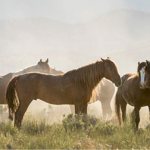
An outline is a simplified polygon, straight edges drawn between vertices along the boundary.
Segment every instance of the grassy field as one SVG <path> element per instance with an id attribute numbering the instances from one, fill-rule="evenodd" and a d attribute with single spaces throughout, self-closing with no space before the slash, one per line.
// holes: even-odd
<path id="1" fill-rule="evenodd" d="M 0 149 L 30 149 L 79 149 L 117 149 L 115 148 L 124 149 L 132 149 L 130 148 L 139 149 L 150 149 L 150 126 L 144 129 L 140 129 L 136 134 L 132 129 L 129 123 L 127 123 L 123 127 L 119 127 L 115 125 L 110 122 L 106 122 L 102 121 L 90 116 L 74 116 L 70 115 L 63 120 L 62 124 L 58 124 L 48 125 L 44 120 L 38 121 L 31 119 L 26 119 L 23 123 L 22 129 L 20 131 L 13 127 L 12 123 L 0 123 Z"/>

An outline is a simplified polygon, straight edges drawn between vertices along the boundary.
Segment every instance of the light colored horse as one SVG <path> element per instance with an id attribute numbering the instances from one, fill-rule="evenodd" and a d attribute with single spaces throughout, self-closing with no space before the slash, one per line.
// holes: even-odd
<path id="1" fill-rule="evenodd" d="M 106 78 L 110 80 L 115 83 L 116 86 L 119 86 L 121 83 L 120 76 L 117 70 L 117 68 L 113 61 L 106 59 L 107 60 L 102 59 L 102 61 L 98 61 L 95 63 L 82 67 L 78 69 L 74 70 L 68 72 L 63 75 L 56 76 L 37 73 L 33 73 L 21 75 L 16 77 L 11 80 L 8 86 L 6 96 L 9 108 L 9 118 L 13 119 L 13 115 L 15 112 L 15 124 L 18 128 L 21 127 L 21 123 L 24 115 L 29 105 L 32 101 L 36 99 L 40 99 L 48 103 L 59 105 L 64 104 L 74 104 L 75 106 L 75 113 L 77 114 L 82 113 L 87 114 L 87 106 L 90 99 L 91 98 L 93 89 L 95 88 L 102 78 Z"/>

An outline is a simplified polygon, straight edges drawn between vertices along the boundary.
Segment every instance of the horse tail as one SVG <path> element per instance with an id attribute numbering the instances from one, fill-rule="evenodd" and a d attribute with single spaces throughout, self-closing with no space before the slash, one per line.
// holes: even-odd
<path id="1" fill-rule="evenodd" d="M 8 85 L 6 93 L 6 99 L 8 104 L 9 112 L 9 119 L 12 120 L 13 120 L 13 115 L 16 111 L 17 110 L 19 105 L 19 101 L 18 96 L 16 90 L 16 84 L 18 80 L 19 77 L 14 77 L 10 82 Z"/>
<path id="2" fill-rule="evenodd" d="M 115 110 L 119 123 L 120 126 L 121 124 L 121 117 L 120 110 L 121 106 L 120 101 L 120 96 L 121 96 L 119 92 L 119 87 L 116 94 L 115 103 Z"/>

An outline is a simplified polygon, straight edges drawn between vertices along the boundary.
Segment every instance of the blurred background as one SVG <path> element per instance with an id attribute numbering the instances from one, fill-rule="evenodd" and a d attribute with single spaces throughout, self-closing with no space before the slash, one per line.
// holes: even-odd
<path id="1" fill-rule="evenodd" d="M 145 61 L 146 59 L 150 60 L 150 9 L 150 1 L 148 0 L 140 1 L 142 0 L 104 0 L 106 1 L 98 0 L 20 0 L 0 0 L 0 75 L 4 75 L 10 72 L 15 72 L 36 64 L 41 59 L 49 58 L 49 65 L 57 70 L 61 70 L 64 72 L 83 66 L 96 61 L 102 57 L 103 58 L 109 57 L 116 62 L 120 74 L 122 75 L 128 72 L 136 72 L 138 61 Z M 44 103 L 39 104 L 39 101 L 34 103 L 32 108 L 37 108 L 42 106 L 46 107 L 48 106 Z"/>

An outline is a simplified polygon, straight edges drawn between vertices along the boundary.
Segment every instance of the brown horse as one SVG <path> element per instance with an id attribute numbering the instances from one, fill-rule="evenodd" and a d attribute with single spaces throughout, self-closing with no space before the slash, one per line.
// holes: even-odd
<path id="1" fill-rule="evenodd" d="M 129 104 L 132 106 L 134 106 L 134 109 L 132 113 L 132 118 L 135 123 L 135 128 L 137 131 L 140 120 L 139 112 L 142 106 L 150 106 L 150 62 L 146 61 L 147 62 L 138 63 L 138 67 L 137 72 L 136 74 L 127 74 L 122 77 L 122 84 L 118 89 L 117 93 L 116 94 L 115 107 L 116 105 L 116 112 L 120 125 L 121 123 L 120 109 L 121 107 L 122 115 L 122 120 L 125 121 L 126 117 L 126 105 Z"/>
<path id="2" fill-rule="evenodd" d="M 6 93 L 7 87 L 10 81 L 13 77 L 27 73 L 35 72 L 50 73 L 50 68 L 48 64 L 48 59 L 45 61 L 40 60 L 37 64 L 37 65 L 29 67 L 19 72 L 14 73 L 10 73 L 6 75 L 1 77 L 0 80 L 0 104 L 7 104 L 6 98 L 5 94 L 6 96 Z"/>
<path id="3" fill-rule="evenodd" d="M 114 84 L 110 81 L 104 78 L 103 78 L 97 86 L 93 92 L 93 96 L 92 96 L 90 101 L 89 104 L 90 104 L 94 102 L 99 100 L 101 102 L 102 110 L 103 117 L 106 118 L 106 117 L 111 115 L 112 113 L 111 105 L 110 104 L 113 96 L 115 92 L 115 88 Z M 71 114 L 72 113 L 76 112 L 75 111 L 74 106 L 70 105 Z"/>
<path id="4" fill-rule="evenodd" d="M 93 90 L 102 78 L 104 77 L 110 80 L 115 83 L 116 86 L 119 86 L 121 84 L 121 80 L 119 75 L 115 63 L 108 59 L 104 60 L 103 58 L 102 61 L 98 61 L 95 63 L 82 67 L 78 69 L 74 70 L 68 72 L 63 75 L 56 76 L 36 73 L 27 74 L 16 77 L 9 83 L 6 95 L 7 100 L 9 108 L 9 115 L 11 119 L 13 113 L 15 113 L 15 124 L 18 128 L 22 125 L 21 124 L 24 114 L 32 100 L 40 99 L 48 103 L 60 105 L 58 104 L 74 104 L 75 106 L 75 112 L 76 114 L 83 113 L 87 114 L 87 105 L 90 99 Z"/>
<path id="5" fill-rule="evenodd" d="M 94 102 L 98 100 L 101 102 L 102 110 L 103 117 L 106 118 L 106 117 L 111 115 L 112 113 L 111 105 L 110 104 L 113 96 L 115 92 L 115 87 L 113 83 L 109 80 L 108 80 L 105 78 L 104 77 L 96 87 L 94 91 L 92 92 L 94 93 L 90 100 L 89 104 Z M 63 75 L 64 73 L 62 71 L 56 70 L 53 68 L 50 69 L 50 74 L 55 75 Z M 76 113 L 75 112 L 75 107 L 72 105 L 70 105 L 70 109 L 72 114 Z"/>

